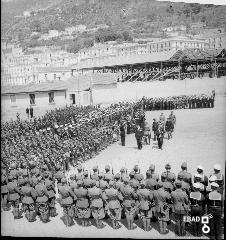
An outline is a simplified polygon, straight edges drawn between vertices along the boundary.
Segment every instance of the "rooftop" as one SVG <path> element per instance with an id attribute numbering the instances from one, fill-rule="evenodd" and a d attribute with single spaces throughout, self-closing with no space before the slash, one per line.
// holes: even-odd
<path id="1" fill-rule="evenodd" d="M 62 91 L 66 90 L 75 91 L 82 91 L 87 90 L 90 88 L 90 84 L 94 85 L 98 85 L 103 84 L 101 85 L 116 83 L 116 79 L 114 75 L 112 74 L 92 74 L 92 76 L 88 75 L 73 76 L 68 79 L 65 81 L 57 81 L 39 84 L 17 85 L 19 86 L 8 86 L 2 87 L 1 94 L 15 94 L 30 93 L 39 92 L 58 91 Z"/>

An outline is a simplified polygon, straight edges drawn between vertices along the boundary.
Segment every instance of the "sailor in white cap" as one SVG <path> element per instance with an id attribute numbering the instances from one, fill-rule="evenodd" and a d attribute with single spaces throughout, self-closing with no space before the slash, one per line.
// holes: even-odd
<path id="1" fill-rule="evenodd" d="M 206 187 L 205 186 L 202 182 L 202 175 L 197 173 L 194 175 L 194 183 L 199 183 L 200 185 L 200 190 L 203 194 L 204 192 Z"/>
<path id="2" fill-rule="evenodd" d="M 203 166 L 199 165 L 198 167 L 197 165 L 197 169 L 198 175 L 199 173 L 202 177 L 201 182 L 202 183 L 207 187 L 208 185 L 208 178 L 205 174 L 204 176 L 204 170 Z"/>
<path id="3" fill-rule="evenodd" d="M 216 181 L 217 184 L 218 182 L 219 188 L 218 190 L 219 190 L 221 194 L 223 194 L 224 186 L 224 175 L 220 172 L 221 170 L 221 165 L 219 164 L 215 164 L 214 167 L 214 171 L 213 175 L 210 176 L 216 176 L 217 180 Z"/>
<path id="4" fill-rule="evenodd" d="M 207 206 L 207 214 L 209 215 L 211 214 L 212 215 L 210 219 L 209 218 L 210 234 L 210 239 L 221 239 L 222 231 L 222 223 L 223 203 L 223 196 L 222 194 L 218 192 L 219 185 L 215 182 L 213 182 L 211 183 L 211 187 L 212 191 L 211 192 L 207 194 L 206 198 Z"/>
<path id="5" fill-rule="evenodd" d="M 209 184 L 206 189 L 207 194 L 208 193 L 212 191 L 211 187 L 211 183 L 216 182 L 217 178 L 215 175 L 211 175 L 213 176 L 210 176 L 209 180 Z"/>
<path id="6" fill-rule="evenodd" d="M 201 237 L 202 235 L 201 217 L 203 216 L 205 209 L 205 199 L 204 195 L 200 192 L 200 188 L 202 187 L 200 183 L 197 182 L 192 185 L 193 189 L 189 196 L 191 213 L 191 217 L 195 217 L 195 220 L 198 216 L 200 219 L 200 221 L 192 221 L 192 233 L 194 236 L 198 236 Z"/>

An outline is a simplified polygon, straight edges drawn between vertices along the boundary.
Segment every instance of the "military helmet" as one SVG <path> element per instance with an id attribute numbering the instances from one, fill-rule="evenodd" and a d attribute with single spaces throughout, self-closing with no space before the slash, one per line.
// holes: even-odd
<path id="1" fill-rule="evenodd" d="M 168 162 L 165 166 L 165 169 L 171 169 L 171 166 Z"/>

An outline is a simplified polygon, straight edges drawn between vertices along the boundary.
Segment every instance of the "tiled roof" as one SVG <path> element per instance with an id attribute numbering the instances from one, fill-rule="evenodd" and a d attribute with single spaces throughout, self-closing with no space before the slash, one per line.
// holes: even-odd
<path id="1" fill-rule="evenodd" d="M 43 73 L 48 72 L 67 72 L 72 70 L 71 67 L 38 67 L 37 70 L 39 72 L 45 72 Z"/>
<path id="2" fill-rule="evenodd" d="M 92 77 L 89 75 L 73 76 L 68 79 L 69 80 L 63 81 L 58 81 L 39 84 L 32 84 L 24 85 L 12 86 L 2 87 L 1 95 L 2 94 L 7 94 L 26 93 L 38 92 L 55 91 L 64 90 L 77 91 L 88 90 L 90 87 L 91 82 L 93 85 L 108 84 L 116 83 L 116 79 L 114 75 L 112 74 L 93 74 Z"/>

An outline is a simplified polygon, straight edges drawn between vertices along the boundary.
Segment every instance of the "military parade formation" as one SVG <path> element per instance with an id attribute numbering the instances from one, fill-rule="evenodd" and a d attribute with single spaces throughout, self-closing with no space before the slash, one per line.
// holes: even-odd
<path id="1" fill-rule="evenodd" d="M 83 226 L 90 226 L 93 218 L 96 228 L 105 228 L 104 220 L 110 218 L 113 229 L 117 229 L 121 227 L 120 223 L 121 219 L 125 218 L 127 223 L 127 228 L 131 230 L 136 228 L 134 221 L 137 219 L 142 222 L 143 231 L 149 231 L 153 228 L 151 222 L 158 221 L 160 234 L 165 234 L 169 232 L 168 225 L 172 224 L 172 220 L 175 221 L 175 233 L 180 236 L 185 235 L 185 231 L 187 226 L 184 217 L 189 215 L 192 217 L 201 217 L 205 215 L 212 215 L 209 220 L 210 228 L 210 235 L 212 239 L 220 239 L 221 234 L 223 206 L 224 176 L 221 172 L 221 166 L 218 164 L 214 165 L 212 174 L 208 177 L 205 175 L 203 166 L 197 166 L 197 173 L 192 174 L 188 172 L 187 163 L 182 163 L 181 170 L 178 174 L 171 172 L 171 164 L 165 164 L 165 171 L 160 174 L 155 171 L 155 165 L 152 163 L 145 173 L 140 173 L 140 168 L 137 164 L 129 171 L 123 166 L 118 173 L 114 173 L 113 168 L 106 164 L 104 171 L 97 166 L 93 166 L 93 173 L 86 170 L 79 164 L 77 167 L 77 174 L 72 174 L 68 177 L 62 166 L 56 165 L 56 171 L 52 172 L 46 164 L 39 168 L 35 162 L 31 161 L 28 166 L 24 165 L 19 168 L 14 164 L 10 164 L 10 169 L 7 176 L 5 167 L 2 166 L 1 182 L 2 208 L 5 211 L 9 211 L 12 206 L 14 219 L 21 219 L 23 211 L 26 218 L 29 222 L 35 221 L 38 215 L 42 223 L 46 223 L 58 215 L 56 208 L 57 201 L 63 209 L 64 224 L 67 226 L 73 226 L 73 220 L 80 220 Z M 203 235 L 201 222 L 191 222 L 193 235 L 199 237 Z"/>
<path id="2" fill-rule="evenodd" d="M 21 219 L 23 213 L 29 222 L 36 221 L 37 215 L 44 224 L 57 216 L 56 204 L 60 204 L 63 209 L 63 217 L 65 226 L 73 226 L 74 220 L 80 220 L 83 226 L 90 226 L 94 220 L 96 228 L 105 228 L 105 219 L 110 219 L 112 228 L 117 229 L 121 227 L 120 220 L 126 219 L 128 230 L 136 228 L 133 221 L 140 220 L 144 231 L 151 231 L 152 223 L 158 221 L 160 234 L 165 234 L 169 232 L 168 227 L 175 220 L 175 233 L 180 236 L 184 236 L 187 226 L 184 216 L 199 217 L 210 214 L 210 236 L 214 239 L 220 239 L 221 235 L 224 185 L 224 179 L 220 165 L 215 164 L 212 176 L 206 177 L 202 166 L 197 166 L 197 173 L 192 175 L 187 170 L 187 162 L 181 165 L 182 170 L 177 175 L 171 172 L 171 165 L 166 163 L 165 170 L 162 174 L 155 173 L 155 165 L 151 164 L 145 173 L 141 173 L 138 164 L 132 169 L 121 168 L 120 172 L 114 174 L 114 169 L 107 164 L 103 172 L 98 166 L 93 166 L 93 172 L 84 169 L 81 164 L 99 153 L 108 146 L 121 138 L 121 145 L 125 146 L 125 135 L 135 133 L 138 149 L 141 150 L 143 144 L 150 145 L 150 140 L 157 141 L 159 149 L 163 149 L 163 142 L 165 137 L 170 140 L 175 130 L 176 120 L 173 109 L 190 108 L 209 108 L 214 107 L 215 91 L 210 95 L 203 94 L 187 96 L 183 95 L 174 97 L 160 98 L 143 98 L 134 102 L 122 102 L 103 108 L 96 106 L 78 107 L 73 106 L 53 110 L 40 117 L 24 121 L 19 119 L 1 124 L 2 132 L 1 142 L 2 146 L 1 177 L 1 187 L 2 211 L 8 211 L 12 208 L 14 219 Z M 153 119 L 152 127 L 145 118 L 145 112 L 154 110 L 172 110 L 167 118 L 162 112 L 158 119 Z M 199 236 L 203 235 L 201 222 L 191 222 L 193 236 Z M 68 176 L 70 167 L 77 169 L 77 173 Z M 152 131 L 154 136 L 150 136 Z"/>

